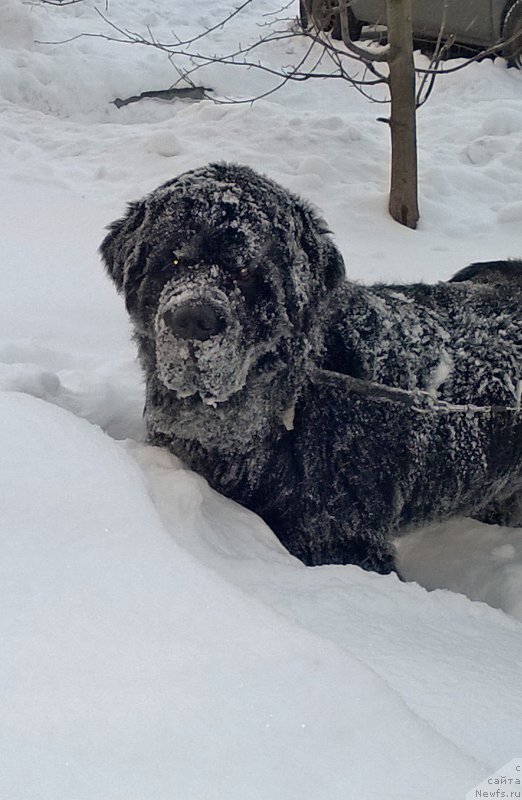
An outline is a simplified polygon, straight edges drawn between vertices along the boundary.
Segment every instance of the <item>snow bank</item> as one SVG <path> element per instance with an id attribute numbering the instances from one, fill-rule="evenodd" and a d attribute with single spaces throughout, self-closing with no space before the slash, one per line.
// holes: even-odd
<path id="1" fill-rule="evenodd" d="M 386 791 L 389 797 L 438 797 L 464 791 L 482 774 L 479 765 L 418 715 L 361 658 L 255 599 L 187 553 L 165 530 L 136 465 L 123 449 L 89 424 L 49 404 L 17 393 L 0 395 L 1 417 L 10 421 L 0 445 L 4 492 L 2 582 L 3 605 L 2 642 L 9 659 L 2 659 L 2 750 L 9 764 L 1 779 L 2 797 L 75 798 L 137 797 L 274 798 L 345 798 L 348 785 L 356 798 Z M 182 534 L 196 522 L 190 519 L 195 494 L 190 476 L 187 493 L 182 480 L 170 502 L 171 522 Z M 141 456 L 172 479 L 175 470 L 167 455 L 147 450 Z M 395 778 L 389 786 L 390 765 Z"/>

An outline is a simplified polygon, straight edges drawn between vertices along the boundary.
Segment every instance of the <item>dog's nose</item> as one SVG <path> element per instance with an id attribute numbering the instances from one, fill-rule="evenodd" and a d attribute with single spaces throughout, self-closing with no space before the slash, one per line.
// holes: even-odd
<path id="1" fill-rule="evenodd" d="M 205 341 L 225 330 L 225 321 L 210 305 L 200 304 L 193 304 L 167 310 L 164 315 L 164 320 L 167 326 L 176 337 L 189 340 Z"/>

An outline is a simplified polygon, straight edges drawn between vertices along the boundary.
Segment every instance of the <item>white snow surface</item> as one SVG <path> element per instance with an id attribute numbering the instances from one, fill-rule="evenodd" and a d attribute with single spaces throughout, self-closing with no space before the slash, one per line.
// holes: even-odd
<path id="1" fill-rule="evenodd" d="M 292 83 L 253 106 L 147 100 L 118 109 L 109 101 L 169 86 L 177 76 L 167 58 L 156 50 L 77 35 L 111 32 L 90 0 L 62 7 L 0 0 L 0 151 L 2 267 L 0 271 L 0 458 L 1 462 L 0 799 L 11 800 L 456 800 L 522 750 L 522 532 L 458 519 L 411 534 L 399 543 L 401 569 L 410 583 L 341 566 L 307 568 L 287 554 L 260 518 L 218 495 L 168 453 L 143 444 L 142 385 L 124 305 L 104 275 L 96 252 L 106 224 L 123 213 L 125 204 L 178 173 L 216 159 L 248 163 L 320 207 L 344 255 L 350 278 L 362 281 L 441 281 L 472 261 L 522 256 L 522 73 L 507 69 L 502 60 L 484 61 L 440 79 L 419 115 L 420 225 L 414 233 L 395 224 L 386 213 L 389 149 L 382 111 L 341 81 Z M 99 1 L 98 8 L 118 26 L 172 41 L 211 26 L 237 3 L 173 0 Z M 218 98 L 250 98 L 270 89 L 276 79 L 265 72 L 214 65 L 196 76 Z M 276 0 L 257 0 L 200 46 L 222 53 L 259 36 L 258 22 L 280 7 Z M 274 42 L 262 56 L 269 65 L 287 64 L 303 55 L 303 41 Z"/>

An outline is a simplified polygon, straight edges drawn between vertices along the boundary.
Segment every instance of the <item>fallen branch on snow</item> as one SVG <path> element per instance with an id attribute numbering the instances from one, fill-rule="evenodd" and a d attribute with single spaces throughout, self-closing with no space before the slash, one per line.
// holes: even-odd
<path id="1" fill-rule="evenodd" d="M 193 86 L 194 87 L 173 88 L 162 90 L 156 90 L 146 91 L 136 96 L 132 96 L 125 99 L 116 98 L 112 103 L 118 108 L 120 108 L 131 103 L 134 103 L 146 98 L 156 98 L 169 101 L 177 99 L 185 99 L 200 100 L 204 99 L 207 92 L 212 92 L 212 89 L 199 86 Z"/>

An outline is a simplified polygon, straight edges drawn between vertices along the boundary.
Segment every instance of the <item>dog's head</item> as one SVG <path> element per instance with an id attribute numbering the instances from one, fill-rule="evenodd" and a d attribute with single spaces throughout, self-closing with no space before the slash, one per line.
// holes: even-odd
<path id="1" fill-rule="evenodd" d="M 146 371 L 153 370 L 164 387 L 181 399 L 190 397 L 213 407 L 227 402 L 254 380 L 269 383 L 303 362 L 310 345 L 310 336 L 326 297 L 344 278 L 343 262 L 321 219 L 303 202 L 268 179 L 241 165 L 213 164 L 170 180 L 140 201 L 130 205 L 126 217 L 112 224 L 100 250 L 107 269 L 124 298 L 143 351 L 149 353 L 145 366 Z"/>

